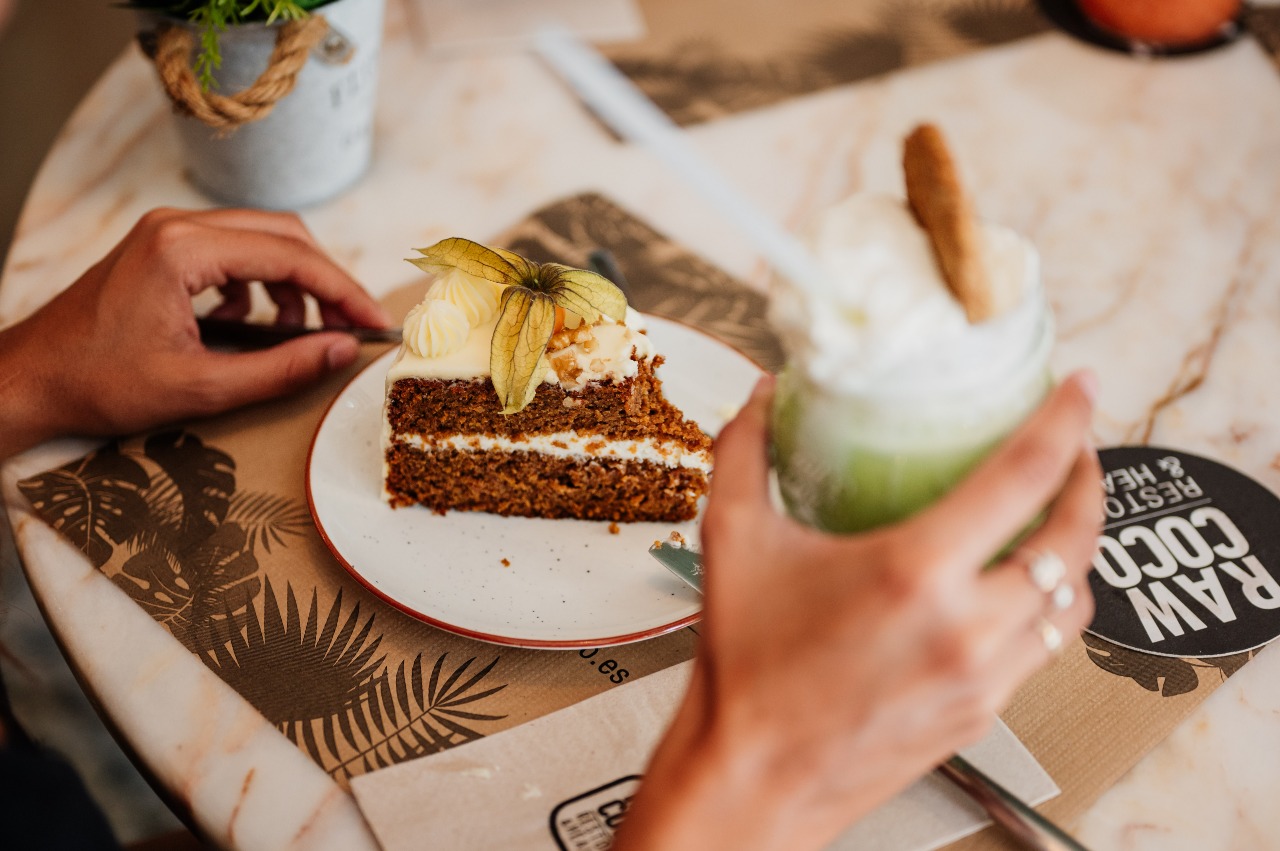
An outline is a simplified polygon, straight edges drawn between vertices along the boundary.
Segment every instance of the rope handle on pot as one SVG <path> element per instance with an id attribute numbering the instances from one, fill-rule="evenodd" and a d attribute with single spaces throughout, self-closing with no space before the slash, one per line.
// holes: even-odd
<path id="1" fill-rule="evenodd" d="M 142 49 L 154 62 L 162 84 L 178 111 L 195 117 L 210 127 L 230 131 L 241 125 L 267 117 L 277 102 L 293 91 L 298 74 L 306 63 L 311 50 L 325 37 L 330 27 L 322 15 L 312 15 L 302 20 L 285 22 L 280 28 L 266 69 L 248 88 L 229 96 L 202 89 L 192 70 L 191 56 L 197 40 L 191 30 L 175 25 L 163 25 L 154 32 L 140 34 L 139 41 Z"/>

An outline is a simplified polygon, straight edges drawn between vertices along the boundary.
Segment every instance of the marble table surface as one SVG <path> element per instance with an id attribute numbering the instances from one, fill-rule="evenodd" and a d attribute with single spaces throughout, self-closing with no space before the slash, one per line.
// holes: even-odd
<path id="1" fill-rule="evenodd" d="M 1098 443 L 1152 441 L 1221 459 L 1280 492 L 1280 400 L 1271 373 L 1280 350 L 1280 77 L 1258 46 L 1247 39 L 1214 53 L 1177 61 L 1139 62 L 1049 34 L 970 56 L 804 97 L 692 128 L 689 138 L 758 204 L 788 223 L 857 189 L 901 190 L 898 143 L 911 124 L 926 118 L 944 125 L 978 194 L 981 214 L 1027 234 L 1042 249 L 1045 283 L 1058 318 L 1057 371 L 1090 365 L 1102 375 Z M 373 170 L 355 190 L 303 216 L 321 243 L 376 294 L 409 281 L 404 250 L 451 234 L 492 235 L 548 201 L 583 190 L 599 190 L 751 285 L 763 287 L 768 270 L 748 244 L 646 154 L 611 139 L 535 58 L 520 52 L 432 55 L 411 0 L 389 3 Z M 375 843 L 351 797 L 31 512 L 14 483 L 87 451 L 89 444 L 70 440 L 39 447 L 6 463 L 1 481 L 30 583 L 55 633 L 118 732 L 206 835 L 220 845 L 244 848 L 362 848 Z M 25 317 L 100 257 L 151 206 L 209 206 L 182 178 L 168 107 L 142 57 L 131 51 L 112 66 L 67 125 L 36 179 L 0 284 L 0 325 Z M 1099 801 L 1075 827 L 1082 841 L 1098 849 L 1239 849 L 1275 846 L 1279 835 L 1280 653 L 1266 650 L 1217 690 L 1183 725 Z"/>

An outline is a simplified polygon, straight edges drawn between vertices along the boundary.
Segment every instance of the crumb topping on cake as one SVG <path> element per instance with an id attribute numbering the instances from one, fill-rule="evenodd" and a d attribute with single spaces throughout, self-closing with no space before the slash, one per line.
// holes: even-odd
<path id="1" fill-rule="evenodd" d="M 538 385 L 545 382 L 548 369 L 546 355 L 551 336 L 562 329 L 601 323 L 606 319 L 625 325 L 628 308 L 625 295 L 613 282 L 595 272 L 554 263 L 539 263 L 499 248 L 491 248 L 463 238 L 451 237 L 417 251 L 421 256 L 408 261 L 431 274 L 455 277 L 442 279 L 428 294 L 428 302 L 438 290 L 438 298 L 456 301 L 474 327 L 485 324 L 489 293 L 476 278 L 498 287 L 497 315 L 489 341 L 489 377 L 507 415 L 518 413 L 532 401 Z M 454 288 L 462 294 L 459 299 L 454 297 Z"/>
<path id="2" fill-rule="evenodd" d="M 654 354 L 653 344 L 645 333 L 643 316 L 628 306 L 624 322 L 618 323 L 603 316 L 597 324 L 561 330 L 558 348 L 548 347 L 548 354 L 543 358 L 541 383 L 559 385 L 568 390 L 578 390 L 593 381 L 622 380 L 637 375 L 638 361 L 652 362 Z M 450 380 L 488 378 L 490 374 L 490 341 L 496 325 L 496 316 L 491 316 L 489 320 L 472 328 L 458 348 L 439 356 L 425 357 L 406 344 L 402 348 L 388 372 L 387 387 L 403 378 Z"/>

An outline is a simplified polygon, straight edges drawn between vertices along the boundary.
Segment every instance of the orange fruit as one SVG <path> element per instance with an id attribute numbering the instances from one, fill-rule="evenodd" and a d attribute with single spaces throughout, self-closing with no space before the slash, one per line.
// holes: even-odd
<path id="1" fill-rule="evenodd" d="M 1222 25 L 1236 17 L 1240 12 L 1241 0 L 1078 0 L 1079 7 L 1099 27 L 1129 38 L 1167 45 L 1184 45 L 1208 40 L 1217 34 Z"/>

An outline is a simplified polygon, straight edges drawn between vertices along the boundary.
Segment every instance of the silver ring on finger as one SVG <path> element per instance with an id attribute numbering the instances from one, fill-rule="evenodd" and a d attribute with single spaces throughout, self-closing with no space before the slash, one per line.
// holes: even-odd
<path id="1" fill-rule="evenodd" d="M 1037 624 L 1037 630 L 1044 647 L 1046 651 L 1052 655 L 1060 651 L 1063 645 L 1063 635 L 1060 629 L 1048 620 L 1044 618 L 1040 618 Z"/>
<path id="2" fill-rule="evenodd" d="M 1060 611 L 1069 608 L 1075 600 L 1075 589 L 1065 582 L 1067 569 L 1064 561 L 1052 550 L 1037 551 L 1031 548 L 1025 548 L 1031 557 L 1027 565 L 1028 576 L 1032 584 L 1046 596 L 1048 607 L 1053 610 Z"/>
<path id="3" fill-rule="evenodd" d="M 1052 609 L 1056 611 L 1063 611 L 1071 607 L 1076 598 L 1076 593 L 1073 586 L 1066 583 L 1061 583 L 1049 595 L 1049 602 Z"/>
<path id="4" fill-rule="evenodd" d="M 1027 571 L 1032 584 L 1039 590 L 1047 595 L 1051 593 L 1062 584 L 1067 572 L 1065 563 L 1053 550 L 1040 551 L 1029 548 L 1024 548 L 1032 556 L 1027 566 Z"/>

